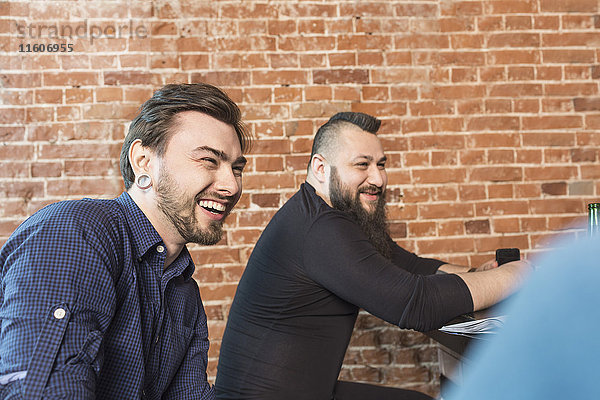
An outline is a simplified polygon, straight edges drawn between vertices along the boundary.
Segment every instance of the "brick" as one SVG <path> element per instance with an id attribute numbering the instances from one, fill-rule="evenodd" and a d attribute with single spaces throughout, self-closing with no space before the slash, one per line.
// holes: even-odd
<path id="1" fill-rule="evenodd" d="M 540 51 L 536 50 L 531 50 L 523 49 L 521 50 L 493 50 L 489 52 L 489 64 L 503 65 L 508 64 L 508 65 L 521 64 L 539 64 L 541 59 Z"/>
<path id="2" fill-rule="evenodd" d="M 444 221 L 439 223 L 438 231 L 441 236 L 457 236 L 465 234 L 464 226 L 462 221 Z"/>
<path id="3" fill-rule="evenodd" d="M 579 116 L 570 116 L 567 115 L 563 116 L 535 117 L 523 117 L 523 129 L 527 130 L 550 129 L 561 129 L 578 128 L 583 126 L 583 119 Z"/>
<path id="4" fill-rule="evenodd" d="M 483 7 L 482 2 L 478 1 L 477 2 L 465 1 L 454 1 L 450 3 L 445 3 L 441 6 L 442 15 L 454 15 L 458 16 L 473 15 L 481 15 L 483 12 Z"/>
<path id="5" fill-rule="evenodd" d="M 465 138 L 463 135 L 425 135 L 421 136 L 409 137 L 409 144 L 411 149 L 429 149 L 433 148 L 442 149 L 460 149 L 464 148 Z"/>
<path id="6" fill-rule="evenodd" d="M 560 50 L 542 50 L 543 63 L 595 63 L 595 54 L 593 50 L 588 50 L 562 49 Z"/>
<path id="7" fill-rule="evenodd" d="M 452 102 L 446 101 L 440 101 L 435 100 L 431 101 L 427 101 L 413 102 L 409 103 L 409 109 L 412 115 L 419 116 L 435 115 L 446 114 L 453 114 L 454 110 Z"/>
<path id="8" fill-rule="evenodd" d="M 272 35 L 287 35 L 291 34 L 296 33 L 297 26 L 297 22 L 294 20 L 269 20 L 267 24 L 267 32 Z"/>
<path id="9" fill-rule="evenodd" d="M 300 70 L 291 70 L 287 71 L 253 71 L 251 74 L 252 83 L 259 85 L 271 84 L 278 85 L 305 84 L 309 82 L 308 73 Z M 239 85 L 248 85 L 251 80 L 245 80 L 237 84 Z"/>
<path id="10" fill-rule="evenodd" d="M 458 51 L 455 50 L 451 51 L 440 51 L 439 56 L 439 60 L 442 65 L 478 65 L 476 66 L 484 65 L 486 57 L 484 53 L 479 51 Z"/>
<path id="11" fill-rule="evenodd" d="M 35 91 L 35 102 L 39 104 L 48 103 L 58 103 L 58 104 L 62 103 L 63 91 L 60 89 L 39 89 Z"/>
<path id="12" fill-rule="evenodd" d="M 506 29 L 511 30 L 528 30 L 532 28 L 533 24 L 533 20 L 532 16 L 528 15 L 522 16 L 506 16 L 505 23 Z"/>
<path id="13" fill-rule="evenodd" d="M 316 84 L 348 83 L 369 83 L 368 71 L 359 69 L 357 70 L 352 69 L 348 70 L 344 69 L 333 69 L 331 70 L 317 70 L 313 71 L 313 82 Z"/>
<path id="14" fill-rule="evenodd" d="M 31 177 L 61 177 L 63 168 L 61 162 L 35 162 L 31 164 Z"/>
<path id="15" fill-rule="evenodd" d="M 533 164 L 541 164 L 542 160 L 542 152 L 539 150 L 529 150 L 517 149 L 517 156 L 516 160 L 518 163 Z"/>
<path id="16" fill-rule="evenodd" d="M 459 132 L 464 130 L 464 122 L 462 118 L 452 118 L 435 117 L 431 118 L 430 117 L 431 129 L 432 132 Z"/>
<path id="17" fill-rule="evenodd" d="M 290 36 L 288 37 L 281 37 L 278 41 L 278 49 L 285 51 L 303 52 L 304 51 L 315 51 L 319 50 L 324 51 L 330 51 L 336 49 L 336 41 L 334 37 L 326 36 Z"/>
<path id="18" fill-rule="evenodd" d="M 488 198 L 492 199 L 496 199 L 505 198 L 511 199 L 514 197 L 513 190 L 513 184 L 493 184 L 488 186 Z"/>
<path id="19" fill-rule="evenodd" d="M 572 96 L 593 95 L 597 93 L 595 85 L 594 83 L 588 84 L 584 83 L 578 84 L 575 83 L 571 84 L 566 83 L 564 84 L 551 84 L 545 85 L 545 93 L 549 95 L 568 96 Z"/>
<path id="20" fill-rule="evenodd" d="M 540 11 L 545 12 L 598 12 L 598 2 L 595 0 L 540 0 Z"/>
<path id="21" fill-rule="evenodd" d="M 3 108 L 0 114 L 0 124 L 24 124 L 26 120 L 27 109 L 23 108 Z"/>
<path id="22" fill-rule="evenodd" d="M 570 150 L 571 161 L 575 163 L 586 162 L 595 162 L 598 156 L 596 149 L 589 148 L 575 148 Z"/>
<path id="23" fill-rule="evenodd" d="M 288 54 L 272 54 L 268 56 L 272 68 L 276 69 L 283 68 L 299 68 L 299 61 L 297 56 L 292 56 Z"/>
<path id="24" fill-rule="evenodd" d="M 322 68 L 326 67 L 326 56 L 322 54 L 299 54 L 299 62 L 301 68 Z"/>
<path id="25" fill-rule="evenodd" d="M 575 135 L 571 133 L 553 132 L 522 132 L 523 141 L 523 145 L 528 146 L 573 146 L 575 143 Z"/>
<path id="26" fill-rule="evenodd" d="M 567 192 L 567 186 L 566 182 L 556 182 L 552 183 L 543 183 L 541 187 L 542 189 L 542 193 L 549 195 L 565 195 Z"/>
<path id="27" fill-rule="evenodd" d="M 44 193 L 44 182 L 34 182 L 19 180 L 15 181 L 7 182 L 0 182 L 0 197 L 5 198 L 16 198 L 30 199 L 34 197 L 42 197 Z"/>
<path id="28" fill-rule="evenodd" d="M 5 142 L 20 141 L 24 140 L 25 136 L 25 127 L 20 126 L 20 127 L 16 126 L 12 127 L 4 127 L 0 126 L 0 142 Z"/>
<path id="29" fill-rule="evenodd" d="M 573 178 L 577 176 L 577 167 L 573 166 L 568 167 L 552 166 L 541 166 L 539 167 L 526 167 L 524 170 L 524 178 L 529 181 L 536 180 L 560 180 L 564 179 L 567 180 Z"/>
<path id="30" fill-rule="evenodd" d="M 122 101 L 123 99 L 123 92 L 122 88 L 106 87 L 96 89 L 96 102 L 101 102 Z"/>
<path id="31" fill-rule="evenodd" d="M 42 79 L 42 75 L 39 73 L 29 73 L 25 74 L 21 73 L 2 73 L 0 76 L 0 87 L 7 88 L 32 88 L 41 86 Z"/>
<path id="32" fill-rule="evenodd" d="M 383 114 L 393 116 L 401 115 L 405 115 L 407 110 L 406 103 L 402 102 L 382 102 L 372 103 L 362 102 L 360 103 L 352 103 L 350 109 L 354 112 L 362 112 L 371 115 Z"/>
<path id="33" fill-rule="evenodd" d="M 418 249 L 420 253 L 433 254 L 461 252 L 471 252 L 475 250 L 475 244 L 473 239 L 469 238 L 453 238 L 449 239 L 437 239 L 417 240 Z"/>
<path id="34" fill-rule="evenodd" d="M 594 185 L 593 181 L 585 181 L 581 182 L 568 182 L 568 196 L 592 196 L 594 193 Z"/>
<path id="35" fill-rule="evenodd" d="M 495 233 L 513 233 L 520 232 L 520 227 L 519 218 L 510 217 L 508 218 L 493 218 L 493 229 Z"/>
<path id="36" fill-rule="evenodd" d="M 534 67 L 508 67 L 508 79 L 512 81 L 529 81 L 534 79 L 535 71 Z"/>
<path id="37" fill-rule="evenodd" d="M 560 20 L 560 16 L 540 15 L 534 15 L 534 28 L 542 30 L 556 30 L 559 28 Z"/>
<path id="38" fill-rule="evenodd" d="M 463 150 L 459 152 L 459 157 L 461 165 L 471 165 L 486 164 L 486 156 L 485 151 L 481 150 Z"/>
<path id="39" fill-rule="evenodd" d="M 519 119 L 518 117 L 507 117 L 503 116 L 493 117 L 474 117 L 467 122 L 467 130 L 471 131 L 475 131 L 514 130 L 519 130 L 520 126 Z"/>
<path id="40" fill-rule="evenodd" d="M 477 167 L 472 169 L 470 175 L 470 181 L 490 181 L 494 182 L 511 181 L 519 181 L 523 179 L 523 173 L 522 168 L 518 167 L 510 167 L 507 166 L 503 167 Z"/>
<path id="41" fill-rule="evenodd" d="M 103 76 L 105 85 L 128 85 L 143 84 L 147 85 L 150 81 L 150 74 L 145 72 L 129 71 L 122 71 L 116 72 L 104 72 Z"/>
<path id="42" fill-rule="evenodd" d="M 515 152 L 512 150 L 488 150 L 488 163 L 493 164 L 513 164 L 515 161 Z"/>
<path id="43" fill-rule="evenodd" d="M 428 221 L 424 222 L 409 222 L 407 226 L 407 234 L 411 237 L 419 237 L 436 236 L 437 231 L 437 227 L 435 222 Z"/>
<path id="44" fill-rule="evenodd" d="M 510 236 L 482 237 L 474 240 L 476 248 L 478 252 L 493 251 L 499 248 L 509 248 L 514 247 L 522 249 L 528 248 L 528 239 L 527 235 L 512 235 Z"/>
<path id="45" fill-rule="evenodd" d="M 316 118 L 314 117 L 328 118 L 338 112 L 345 111 L 349 111 L 347 106 L 343 103 L 339 104 L 331 103 L 310 103 L 308 102 L 297 105 L 292 105 L 292 116 L 295 118 Z"/>
<path id="46" fill-rule="evenodd" d="M 574 98 L 573 101 L 575 111 L 600 111 L 600 98 Z"/>
<path id="47" fill-rule="evenodd" d="M 513 83 L 515 84 L 497 84 L 492 86 L 490 92 L 490 96 L 495 97 L 508 97 L 513 98 L 516 96 L 538 96 L 542 94 L 542 85 L 538 84 L 523 83 L 521 84 Z"/>
<path id="48" fill-rule="evenodd" d="M 402 4 L 394 5 L 394 9 L 395 15 L 411 17 L 418 17 L 422 18 L 431 17 L 438 17 L 438 6 L 435 4 L 427 4 L 409 3 L 407 4 Z"/>
<path id="49" fill-rule="evenodd" d="M 582 208 L 582 204 L 581 200 L 575 199 L 557 199 L 547 198 L 549 199 L 533 200 L 530 201 L 531 212 L 535 214 L 549 214 L 572 213 L 577 213 L 581 212 Z"/>
<path id="50" fill-rule="evenodd" d="M 118 163 L 116 161 L 106 160 L 64 160 L 64 172 L 66 176 L 111 176 L 118 177 L 120 174 Z"/>
<path id="51" fill-rule="evenodd" d="M 489 36 L 487 43 L 489 47 L 512 47 L 510 48 L 519 47 L 538 47 L 541 41 L 538 34 L 531 33 L 500 33 L 494 34 Z"/>

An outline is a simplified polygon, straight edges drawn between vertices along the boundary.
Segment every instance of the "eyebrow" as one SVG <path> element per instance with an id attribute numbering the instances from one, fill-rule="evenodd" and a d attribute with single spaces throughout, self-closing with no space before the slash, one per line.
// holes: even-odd
<path id="1" fill-rule="evenodd" d="M 213 154 L 220 159 L 224 161 L 229 161 L 229 157 L 224 151 L 212 148 L 213 147 L 205 146 L 200 146 L 193 150 L 196 151 L 205 151 L 209 152 Z M 232 164 L 246 164 L 247 160 L 244 156 L 240 156 L 233 161 Z"/>

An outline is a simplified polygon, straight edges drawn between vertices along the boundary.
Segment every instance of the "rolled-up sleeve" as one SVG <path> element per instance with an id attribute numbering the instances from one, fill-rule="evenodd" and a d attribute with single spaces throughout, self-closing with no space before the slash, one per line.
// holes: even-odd
<path id="1" fill-rule="evenodd" d="M 92 221 L 83 221 L 56 207 L 31 218 L 19 227 L 0 251 L 0 265 L 3 271 L 0 294 L 0 376 L 26 371 L 24 377 L 7 383 L 3 389 L 10 398 L 94 398 L 95 382 L 102 365 L 102 340 L 114 314 L 116 301 L 112 270 L 116 262 L 108 249 L 115 245 L 109 230 Z"/>
<path id="2" fill-rule="evenodd" d="M 426 331 L 439 327 L 449 320 L 459 315 L 473 310 L 473 305 L 469 289 L 460 277 L 451 274 L 437 275 L 426 275 L 416 274 L 399 267 L 379 253 L 372 245 L 352 220 L 335 212 L 325 214 L 313 223 L 305 237 L 304 263 L 311 278 L 336 295 L 350 303 L 358 306 L 386 321 L 404 328 Z M 408 269 L 419 269 L 411 265 Z"/>

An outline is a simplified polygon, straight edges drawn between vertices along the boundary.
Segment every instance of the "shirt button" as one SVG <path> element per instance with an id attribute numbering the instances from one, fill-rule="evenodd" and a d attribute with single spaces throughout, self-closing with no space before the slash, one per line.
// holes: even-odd
<path id="1" fill-rule="evenodd" d="M 158 245 L 156 249 L 158 251 L 156 252 L 163 253 L 165 250 L 164 246 L 160 245 Z"/>
<path id="2" fill-rule="evenodd" d="M 157 335 L 156 340 L 155 338 L 155 343 L 156 345 L 159 341 L 160 336 Z"/>
<path id="3" fill-rule="evenodd" d="M 56 319 L 60 319 L 59 320 L 64 318 L 66 314 L 66 311 L 62 308 L 57 308 L 54 312 L 54 314 L 53 314 Z"/>

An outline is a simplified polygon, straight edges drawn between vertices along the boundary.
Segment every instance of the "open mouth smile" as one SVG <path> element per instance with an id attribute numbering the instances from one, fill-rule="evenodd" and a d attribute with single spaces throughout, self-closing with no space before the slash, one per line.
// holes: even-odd
<path id="1" fill-rule="evenodd" d="M 214 219 L 220 219 L 224 217 L 226 209 L 226 206 L 223 204 L 215 201 L 209 200 L 198 200 L 198 205 L 204 210 Z"/>

